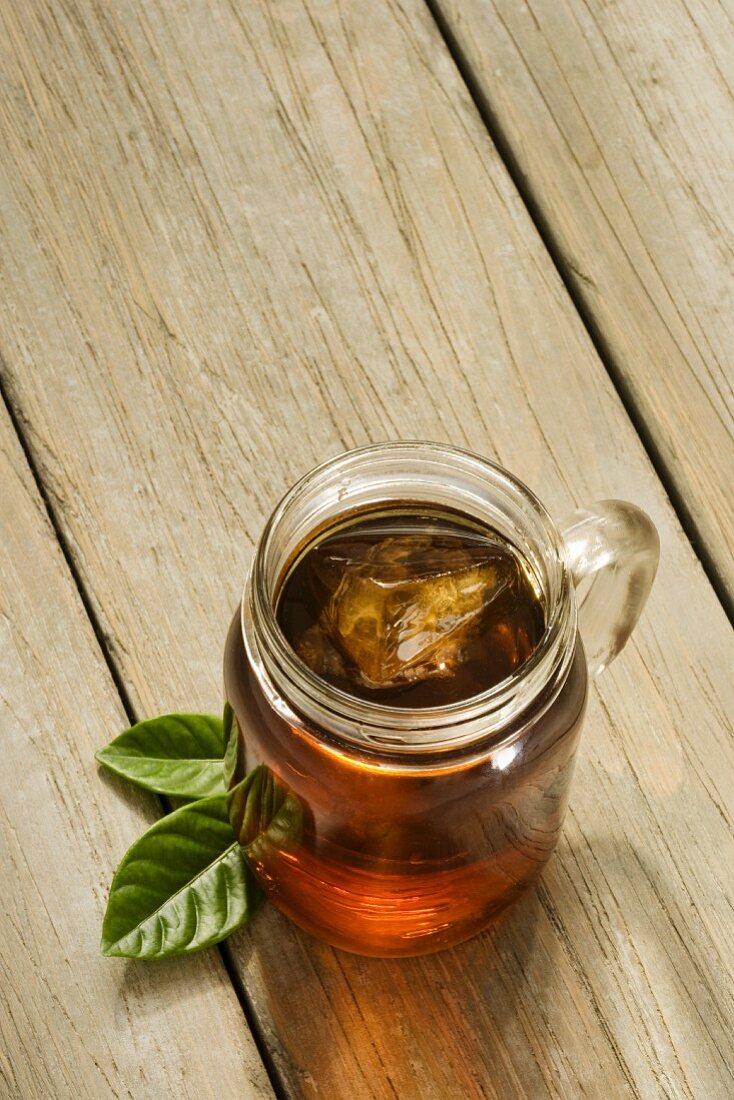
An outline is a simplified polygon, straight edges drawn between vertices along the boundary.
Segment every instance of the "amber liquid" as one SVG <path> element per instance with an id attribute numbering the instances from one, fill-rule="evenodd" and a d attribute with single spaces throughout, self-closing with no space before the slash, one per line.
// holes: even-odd
<path id="1" fill-rule="evenodd" d="M 478 933 L 537 876 L 555 847 L 563 819 L 586 696 L 586 670 L 580 644 L 561 690 L 538 698 L 521 718 L 521 728 L 449 753 L 414 752 L 408 757 L 349 745 L 300 721 L 289 723 L 269 703 L 248 663 L 236 615 L 225 653 L 225 687 L 240 729 L 235 783 L 260 763 L 268 767 L 299 806 L 297 830 L 278 828 L 263 833 L 246 854 L 274 903 L 307 931 L 343 949 L 380 956 L 416 955 L 449 946 Z M 420 709 L 475 694 L 522 666 L 543 632 L 543 610 L 526 563 L 497 534 L 446 514 L 420 515 L 415 512 L 358 516 L 345 527 L 325 533 L 291 565 L 281 586 L 277 614 L 288 639 L 333 687 L 392 705 Z M 451 559 L 462 628 L 443 647 L 437 643 L 455 623 L 443 617 L 447 594 L 440 586 L 430 593 L 433 614 L 430 636 L 423 630 L 425 605 L 390 639 L 397 644 L 369 658 L 359 646 L 376 624 L 386 624 L 383 594 L 363 585 L 342 593 L 349 614 L 324 613 L 335 593 L 334 560 L 369 561 L 370 548 L 376 576 L 398 593 L 397 607 L 412 606 L 411 574 L 435 577 L 438 558 Z M 397 546 L 399 571 L 391 573 L 374 547 L 413 533 L 419 538 L 412 558 L 404 541 Z M 471 593 L 474 581 L 503 586 L 488 600 Z M 410 658 L 411 668 L 404 669 L 392 650 Z M 313 628 L 329 632 L 329 648 Z M 370 629 L 359 620 L 364 610 Z"/>
<path id="2" fill-rule="evenodd" d="M 544 611 L 524 559 L 497 533 L 458 514 L 404 508 L 361 513 L 310 543 L 290 568 L 277 598 L 277 619 L 294 651 L 320 676 L 335 687 L 358 697 L 394 706 L 420 709 L 458 702 L 480 694 L 511 675 L 531 655 L 544 631 Z"/>

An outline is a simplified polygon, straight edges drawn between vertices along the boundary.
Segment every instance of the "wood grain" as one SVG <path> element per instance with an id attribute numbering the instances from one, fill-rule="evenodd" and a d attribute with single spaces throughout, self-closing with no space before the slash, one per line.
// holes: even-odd
<path id="1" fill-rule="evenodd" d="M 421 1098 L 730 1096 L 734 1014 L 732 638 L 721 610 L 425 8 L 415 0 L 377 0 L 368 6 L 319 0 L 99 5 L 92 0 L 52 0 L 2 10 L 7 92 L 0 102 L 6 173 L 1 192 L 4 382 L 120 674 L 141 716 L 174 707 L 215 708 L 220 698 L 220 652 L 254 541 L 279 494 L 310 465 L 348 445 L 389 437 L 444 438 L 498 458 L 527 481 L 558 515 L 586 499 L 627 496 L 648 509 L 661 529 L 663 556 L 658 582 L 634 641 L 594 690 L 565 838 L 537 893 L 527 898 L 499 931 L 435 958 L 403 962 L 355 959 L 313 942 L 268 909 L 234 942 L 233 955 L 288 1095 Z"/>
<path id="2" fill-rule="evenodd" d="M 152 967 L 102 959 L 98 947 L 107 891 L 115 864 L 156 814 L 155 802 L 98 773 L 93 752 L 128 723 L 4 407 L 0 412 L 0 681 L 0 726 L 3 735 L 0 786 L 0 1093 L 6 1099 L 123 1097 L 265 1097 L 273 1095 L 230 982 L 216 952 Z"/>
<path id="3" fill-rule="evenodd" d="M 494 122 L 506 142 L 524 185 L 556 245 L 564 273 L 585 305 L 630 402 L 641 418 L 701 546 L 734 608 L 734 267 L 734 94 L 734 29 L 731 6 L 717 0 L 670 0 L 640 4 L 630 0 L 602 3 L 585 0 L 435 0 L 435 6 L 455 39 Z"/>

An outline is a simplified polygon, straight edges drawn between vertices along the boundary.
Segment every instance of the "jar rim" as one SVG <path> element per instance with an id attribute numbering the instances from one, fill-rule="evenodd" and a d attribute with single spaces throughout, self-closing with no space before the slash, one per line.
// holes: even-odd
<path id="1" fill-rule="evenodd" d="M 241 628 L 249 659 L 270 701 L 290 722 L 307 719 L 316 732 L 322 731 L 353 744 L 402 754 L 454 748 L 510 730 L 550 684 L 562 685 L 572 658 L 576 631 L 576 607 L 562 539 L 544 505 L 524 483 L 497 463 L 455 446 L 420 440 L 372 444 L 341 453 L 311 469 L 286 492 L 273 511 L 261 535 L 244 590 L 241 606 Z M 400 707 L 358 697 L 333 686 L 319 676 L 296 654 L 277 621 L 274 598 L 282 582 L 282 570 L 274 584 L 268 574 L 269 560 L 286 516 L 328 479 L 332 479 L 330 503 L 338 506 L 332 522 L 349 510 L 349 475 L 360 467 L 393 460 L 398 463 L 413 460 L 418 484 L 421 463 L 443 466 L 446 472 L 462 470 L 478 479 L 476 483 L 514 503 L 534 528 L 534 538 L 544 551 L 546 619 L 544 631 L 532 654 L 508 677 L 483 692 L 459 701 L 426 708 Z M 512 543 L 521 554 L 523 532 L 518 530 Z M 378 495 L 375 500 L 378 504 L 391 498 Z"/>

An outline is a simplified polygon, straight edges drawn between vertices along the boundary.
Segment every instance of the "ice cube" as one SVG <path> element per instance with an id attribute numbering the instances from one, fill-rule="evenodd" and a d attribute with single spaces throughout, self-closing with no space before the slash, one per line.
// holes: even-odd
<path id="1" fill-rule="evenodd" d="M 413 534 L 389 536 L 355 553 L 348 540 L 333 543 L 319 564 L 318 580 L 329 593 L 318 626 L 319 636 L 306 639 L 311 659 L 301 653 L 310 665 L 335 668 L 335 659 L 342 658 L 345 675 L 367 688 L 392 688 L 436 677 L 450 676 L 460 662 L 462 651 L 480 626 L 488 605 L 513 581 L 512 558 L 479 541 L 476 546 L 448 546 L 435 538 Z"/>
<path id="2" fill-rule="evenodd" d="M 301 637 L 296 647 L 296 651 L 303 661 L 318 675 L 328 680 L 341 679 L 348 679 L 348 675 L 344 660 L 322 628 L 321 623 L 316 623 L 305 631 Z"/>

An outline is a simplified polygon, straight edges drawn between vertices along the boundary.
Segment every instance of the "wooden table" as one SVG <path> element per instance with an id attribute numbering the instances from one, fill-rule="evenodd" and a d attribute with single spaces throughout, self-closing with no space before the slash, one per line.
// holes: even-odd
<path id="1" fill-rule="evenodd" d="M 1 252 L 0 633 L 0 1095 L 11 1097 L 306 1097 L 351 1098 L 731 1097 L 734 1093 L 734 644 L 725 612 L 734 591 L 732 392 L 732 31 L 724 5 L 697 0 L 530 0 L 370 0 L 117 0 L 29 0 L 0 7 Z M 564 838 L 538 889 L 524 899 L 501 931 L 431 958 L 394 962 L 350 957 L 311 940 L 269 908 L 220 950 L 156 966 L 101 959 L 97 944 L 110 876 L 126 847 L 160 808 L 97 770 L 92 752 L 133 719 L 172 709 L 219 709 L 222 640 L 255 540 L 278 495 L 313 463 L 355 444 L 405 436 L 449 440 L 499 460 L 529 483 L 558 517 L 581 502 L 618 495 L 649 510 L 661 532 L 662 560 L 655 591 L 631 644 L 594 688 Z"/>

